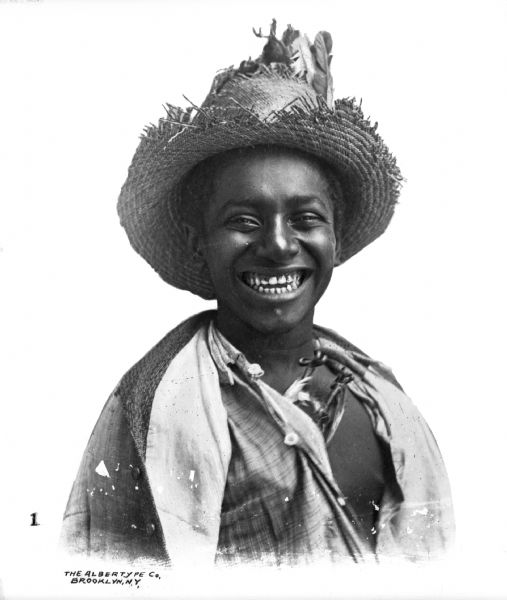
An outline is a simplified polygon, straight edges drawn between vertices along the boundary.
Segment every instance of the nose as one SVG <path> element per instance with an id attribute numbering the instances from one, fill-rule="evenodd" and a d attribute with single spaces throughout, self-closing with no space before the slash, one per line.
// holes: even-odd
<path id="1" fill-rule="evenodd" d="M 257 248 L 257 255 L 261 258 L 278 263 L 285 263 L 299 252 L 299 243 L 294 232 L 290 226 L 282 216 L 278 216 L 269 223 L 266 223 L 263 228 L 262 235 Z"/>

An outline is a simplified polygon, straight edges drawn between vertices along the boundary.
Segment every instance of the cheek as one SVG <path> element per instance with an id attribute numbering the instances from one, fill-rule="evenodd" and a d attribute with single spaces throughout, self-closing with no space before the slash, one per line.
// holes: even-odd
<path id="1" fill-rule="evenodd" d="M 314 250 L 318 255 L 320 261 L 324 266 L 334 262 L 335 257 L 339 244 L 333 230 L 330 228 L 315 233 L 312 237 L 311 243 L 313 246 Z"/>
<path id="2" fill-rule="evenodd" d="M 226 235 L 212 234 L 205 237 L 203 245 L 204 250 L 207 254 L 209 259 L 212 260 L 219 255 L 223 256 L 224 258 L 233 253 L 236 246 L 237 245 L 233 239 Z"/>
<path id="3" fill-rule="evenodd" d="M 238 232 L 219 230 L 220 231 L 208 232 L 203 241 L 202 251 L 203 257 L 213 278 L 224 279 L 234 268 L 236 261 L 242 254 L 248 246 L 248 242 Z"/>

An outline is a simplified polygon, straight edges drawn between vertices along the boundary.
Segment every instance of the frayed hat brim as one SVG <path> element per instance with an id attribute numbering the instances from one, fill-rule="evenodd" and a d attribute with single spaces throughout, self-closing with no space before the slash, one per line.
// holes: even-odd
<path id="1" fill-rule="evenodd" d="M 181 214 L 180 184 L 194 166 L 211 156 L 236 148 L 260 145 L 277 145 L 304 151 L 328 163 L 337 175 L 342 186 L 346 203 L 346 221 L 343 229 L 341 262 L 345 261 L 369 244 L 385 231 L 391 219 L 400 190 L 402 178 L 395 160 L 376 131 L 352 99 L 335 101 L 333 108 L 295 103 L 261 118 L 245 106 L 200 108 L 193 119 L 192 111 L 169 107 L 167 116 L 156 125 L 147 128 L 134 157 L 118 201 L 119 216 L 134 249 L 170 284 L 208 299 L 214 298 L 213 288 L 203 264 L 190 251 Z"/>

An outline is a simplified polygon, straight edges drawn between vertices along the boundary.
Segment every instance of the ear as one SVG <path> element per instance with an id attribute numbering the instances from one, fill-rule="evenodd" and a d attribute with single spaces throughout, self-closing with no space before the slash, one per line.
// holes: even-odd
<path id="1" fill-rule="evenodd" d="M 341 262 L 341 250 L 342 252 L 341 241 L 338 239 L 336 239 L 335 253 L 334 260 L 334 267 L 340 266 Z"/>
<path id="2" fill-rule="evenodd" d="M 203 260 L 204 253 L 202 243 L 202 237 L 194 226 L 185 223 L 184 227 L 186 236 L 187 242 L 188 247 L 192 254 L 195 259 Z"/>

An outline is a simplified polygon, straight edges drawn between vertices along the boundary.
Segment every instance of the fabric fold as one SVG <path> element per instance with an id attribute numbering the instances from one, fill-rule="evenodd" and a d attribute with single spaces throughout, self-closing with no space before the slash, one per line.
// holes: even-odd
<path id="1" fill-rule="evenodd" d="M 221 506 L 231 452 L 230 440 L 227 427 L 227 415 L 221 399 L 217 370 L 209 352 L 205 337 L 205 328 L 201 328 L 173 360 L 161 380 L 154 397 L 147 438 L 146 467 L 163 530 L 168 553 L 174 566 L 193 564 L 213 564 L 219 535 Z"/>

